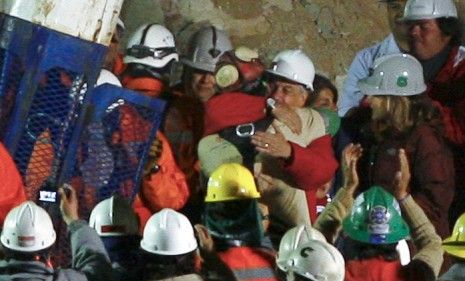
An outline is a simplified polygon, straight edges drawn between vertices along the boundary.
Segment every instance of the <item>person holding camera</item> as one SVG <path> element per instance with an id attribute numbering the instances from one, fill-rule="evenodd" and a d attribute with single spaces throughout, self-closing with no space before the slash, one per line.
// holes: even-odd
<path id="1" fill-rule="evenodd" d="M 51 249 L 55 243 L 57 236 L 50 217 L 46 211 L 31 201 L 27 201 L 12 209 L 6 217 L 0 239 L 6 257 L 0 262 L 0 280 L 35 280 L 60 281 L 71 280 L 76 281 L 111 280 L 112 269 L 108 255 L 101 240 L 94 229 L 90 228 L 86 222 L 78 218 L 78 202 L 76 193 L 72 188 L 66 193 L 64 188 L 60 188 L 59 193 L 61 197 L 60 208 L 63 219 L 67 226 L 71 236 L 72 262 L 72 268 L 60 269 L 54 268 L 51 262 Z"/>

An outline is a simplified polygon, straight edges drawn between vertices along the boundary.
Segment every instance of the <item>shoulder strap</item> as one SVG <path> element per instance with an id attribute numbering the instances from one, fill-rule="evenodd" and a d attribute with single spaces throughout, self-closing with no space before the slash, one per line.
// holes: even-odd
<path id="1" fill-rule="evenodd" d="M 273 120 L 273 116 L 268 116 L 252 123 L 251 123 L 228 127 L 219 132 L 219 136 L 235 145 L 236 147 L 243 157 L 244 165 L 247 167 L 253 167 L 254 160 L 256 153 L 255 148 L 250 141 L 250 137 L 254 132 L 259 131 L 265 131 L 271 124 Z"/>

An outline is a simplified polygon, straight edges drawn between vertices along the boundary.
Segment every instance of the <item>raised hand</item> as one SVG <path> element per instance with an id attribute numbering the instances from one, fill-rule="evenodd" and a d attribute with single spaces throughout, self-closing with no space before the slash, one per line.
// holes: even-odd
<path id="1" fill-rule="evenodd" d="M 351 143 L 345 147 L 343 151 L 341 164 L 342 168 L 344 183 L 344 187 L 351 192 L 355 192 L 359 184 L 359 180 L 357 172 L 357 164 L 363 152 L 363 150 L 360 144 L 355 144 Z"/>
<path id="2" fill-rule="evenodd" d="M 200 224 L 196 224 L 194 227 L 198 241 L 199 245 L 198 246 L 202 257 L 205 258 L 205 255 L 209 255 L 215 252 L 214 242 L 208 230 L 204 225 Z"/>
<path id="3" fill-rule="evenodd" d="M 72 221 L 77 220 L 79 219 L 78 210 L 78 202 L 76 192 L 70 185 L 64 185 L 58 189 L 61 199 L 60 204 L 60 208 L 63 219 L 68 226 Z"/>
<path id="4" fill-rule="evenodd" d="M 398 200 L 403 199 L 408 196 L 409 192 L 409 185 L 411 176 L 410 169 L 407 157 L 404 149 L 399 149 L 398 156 L 400 171 L 396 172 L 396 174 L 393 183 L 394 197 Z"/>

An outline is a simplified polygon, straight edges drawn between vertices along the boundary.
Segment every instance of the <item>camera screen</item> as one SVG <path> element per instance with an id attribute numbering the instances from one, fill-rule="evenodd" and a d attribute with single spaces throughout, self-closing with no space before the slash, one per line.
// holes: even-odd
<path id="1" fill-rule="evenodd" d="M 40 201 L 49 202 L 56 202 L 57 198 L 57 192 L 51 191 L 40 191 L 39 198 Z"/>

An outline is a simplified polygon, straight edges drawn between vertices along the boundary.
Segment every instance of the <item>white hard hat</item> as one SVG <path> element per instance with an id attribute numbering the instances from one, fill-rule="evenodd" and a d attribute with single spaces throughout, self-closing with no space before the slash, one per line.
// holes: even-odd
<path id="1" fill-rule="evenodd" d="M 175 43 L 173 34 L 168 29 L 161 25 L 157 24 L 145 24 L 138 28 L 132 35 L 128 42 L 126 54 L 124 58 L 124 63 L 128 64 L 131 63 L 136 63 L 145 65 L 156 68 L 162 68 L 172 61 L 178 61 L 179 57 L 175 47 Z"/>
<path id="2" fill-rule="evenodd" d="M 288 263 L 287 262 L 291 253 L 297 248 L 301 245 L 311 240 L 318 240 L 326 242 L 325 237 L 317 230 L 310 225 L 303 224 L 292 228 L 285 233 L 281 239 L 278 253 L 276 259 L 276 264 L 281 270 L 286 271 Z"/>
<path id="3" fill-rule="evenodd" d="M 46 211 L 31 201 L 27 201 L 11 210 L 6 217 L 0 239 L 3 246 L 12 250 L 23 252 L 36 252 L 48 248 L 53 245 L 56 239 L 56 234 L 50 217 Z"/>
<path id="4" fill-rule="evenodd" d="M 303 244 L 292 252 L 288 261 L 287 280 L 294 280 L 295 275 L 301 276 L 309 280 L 316 281 L 343 281 L 345 273 L 345 264 L 344 259 L 340 252 L 335 247 L 328 243 L 318 240 L 309 240 L 308 242 Z"/>
<path id="5" fill-rule="evenodd" d="M 404 12 L 404 16 L 402 20 L 413 20 L 430 19 L 446 17 L 450 17 L 457 18 L 458 16 L 456 6 L 452 0 L 408 0 L 405 6 Z"/>
<path id="6" fill-rule="evenodd" d="M 194 35 L 187 57 L 182 59 L 182 62 L 192 68 L 210 72 L 214 72 L 218 61 L 222 54 L 233 49 L 232 44 L 226 32 L 215 27 L 211 26 L 200 30 Z"/>
<path id="7" fill-rule="evenodd" d="M 308 89 L 313 90 L 313 82 L 315 75 L 315 68 L 313 63 L 307 55 L 297 48 L 293 50 L 286 50 L 282 51 L 273 59 L 271 68 L 266 71 L 272 74 L 303 85 Z"/>
<path id="8" fill-rule="evenodd" d="M 120 196 L 113 195 L 113 196 L 98 203 L 92 211 L 89 220 L 90 227 L 94 228 L 99 235 L 103 237 L 113 236 L 138 235 L 138 222 L 137 217 L 129 203 L 125 199 Z"/>
<path id="9" fill-rule="evenodd" d="M 105 69 L 102 69 L 97 79 L 95 86 L 96 87 L 101 85 L 107 83 L 120 87 L 122 87 L 121 83 L 117 77 L 116 75 L 115 75 L 111 72 Z"/>
<path id="10" fill-rule="evenodd" d="M 358 85 L 362 93 L 366 95 L 384 95 L 405 96 L 409 96 L 421 94 L 426 90 L 426 86 L 423 75 L 423 69 L 419 61 L 411 55 L 398 53 L 400 54 L 393 54 L 381 57 L 375 60 L 371 75 L 359 81 Z"/>
<path id="11" fill-rule="evenodd" d="M 186 216 L 171 209 L 166 208 L 151 216 L 144 229 L 143 238 L 140 243 L 142 249 L 148 252 L 159 255 L 179 255 L 188 253 L 197 249 L 197 242 L 195 238 L 193 228 Z"/>

